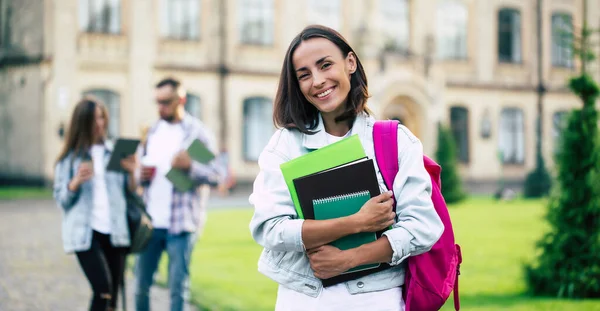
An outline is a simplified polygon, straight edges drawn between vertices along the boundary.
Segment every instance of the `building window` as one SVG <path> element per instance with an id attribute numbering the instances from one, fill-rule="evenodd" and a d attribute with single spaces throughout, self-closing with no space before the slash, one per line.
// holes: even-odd
<path id="1" fill-rule="evenodd" d="M 199 39 L 200 27 L 201 0 L 161 0 L 161 33 L 162 37 L 180 40 L 195 40 Z"/>
<path id="2" fill-rule="evenodd" d="M 185 109 L 189 114 L 201 120 L 201 114 L 202 116 L 201 109 L 201 104 L 200 99 L 197 95 L 187 94 L 186 98 Z"/>
<path id="3" fill-rule="evenodd" d="M 437 54 L 440 59 L 467 59 L 467 21 L 468 17 L 466 5 L 461 0 L 440 0 L 437 9 Z"/>
<path id="4" fill-rule="evenodd" d="M 0 47 L 7 47 L 11 46 L 11 29 L 10 27 L 12 23 L 12 8 L 8 4 L 7 0 L 0 0 Z"/>
<path id="5" fill-rule="evenodd" d="M 552 123 L 553 148 L 555 155 L 560 150 L 561 146 L 561 139 L 563 130 L 567 127 L 568 115 L 568 111 L 558 111 L 553 114 Z"/>
<path id="6" fill-rule="evenodd" d="M 326 26 L 334 29 L 339 31 L 340 27 L 340 0 L 329 0 L 325 1 L 321 0 L 311 0 L 307 2 L 308 8 L 308 24 L 317 24 Z"/>
<path id="7" fill-rule="evenodd" d="M 468 111 L 466 108 L 460 107 L 452 107 L 450 111 L 451 123 L 451 130 L 455 139 L 457 148 L 457 153 L 459 161 L 465 163 L 469 163 L 469 142 Z"/>
<path id="8" fill-rule="evenodd" d="M 519 63 L 522 61 L 521 52 L 521 19 L 520 12 L 514 9 L 500 9 L 498 16 L 498 56 L 500 62 Z"/>
<path id="9" fill-rule="evenodd" d="M 409 16 L 409 5 L 408 0 L 380 0 L 380 13 L 382 17 L 381 22 L 382 27 L 381 32 L 384 37 L 384 49 L 392 51 L 407 52 L 409 48 L 410 31 Z"/>
<path id="10" fill-rule="evenodd" d="M 504 164 L 523 164 L 524 162 L 525 147 L 524 140 L 524 122 L 522 109 L 517 108 L 504 108 L 501 113 L 500 121 L 499 140 L 499 148 Z"/>
<path id="11" fill-rule="evenodd" d="M 108 129 L 107 135 L 109 139 L 114 139 L 120 136 L 120 98 L 119 94 L 109 90 L 99 89 L 89 90 L 82 95 L 90 95 L 101 101 L 107 108 L 109 116 Z"/>
<path id="12" fill-rule="evenodd" d="M 245 44 L 268 45 L 272 45 L 274 34 L 273 23 L 274 13 L 273 0 L 239 0 L 239 27 L 241 42 Z"/>
<path id="13" fill-rule="evenodd" d="M 259 156 L 263 149 L 267 144 L 273 132 L 273 123 L 268 121 L 272 119 L 272 104 L 270 99 L 262 97 L 246 98 L 243 103 L 244 122 L 243 131 L 243 141 L 244 159 L 251 161 L 257 161 Z"/>
<path id="14" fill-rule="evenodd" d="M 556 13 L 552 15 L 552 65 L 558 67 L 566 67 L 571 68 L 573 65 L 573 55 L 572 50 L 573 34 L 572 17 L 568 14 Z"/>
<path id="15" fill-rule="evenodd" d="M 80 29 L 85 32 L 104 33 L 117 34 L 121 32 L 121 0 L 79 0 L 79 13 Z"/>

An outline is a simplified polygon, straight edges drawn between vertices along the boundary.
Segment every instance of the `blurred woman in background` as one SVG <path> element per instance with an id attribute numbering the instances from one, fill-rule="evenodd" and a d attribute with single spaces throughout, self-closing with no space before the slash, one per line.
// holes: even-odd
<path id="1" fill-rule="evenodd" d="M 108 123 L 108 113 L 106 107 L 99 101 L 88 96 L 79 101 L 73 112 L 67 132 L 66 139 L 55 168 L 54 191 L 54 198 L 63 211 L 62 236 L 64 250 L 68 253 L 75 253 L 81 267 L 91 286 L 93 293 L 89 310 L 96 311 L 116 310 L 118 287 L 123 276 L 126 251 L 131 242 L 127 224 L 125 191 L 128 186 L 132 191 L 135 187 L 134 172 L 138 162 L 134 156 L 123 159 L 120 163 L 127 174 L 105 171 L 112 151 L 112 145 L 106 138 Z"/>

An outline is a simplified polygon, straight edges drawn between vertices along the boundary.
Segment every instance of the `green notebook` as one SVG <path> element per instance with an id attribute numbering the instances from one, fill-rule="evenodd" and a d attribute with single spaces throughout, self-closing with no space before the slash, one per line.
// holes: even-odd
<path id="1" fill-rule="evenodd" d="M 166 177 L 173 185 L 179 192 L 185 192 L 193 188 L 194 184 L 188 173 L 179 169 L 172 168 L 166 175 Z"/>
<path id="2" fill-rule="evenodd" d="M 327 169 L 347 163 L 366 157 L 364 150 L 357 134 L 349 137 L 284 163 L 280 165 L 286 184 L 289 190 L 297 213 L 299 218 L 304 218 L 303 214 L 294 185 L 293 179 L 305 176 Z"/>
<path id="3" fill-rule="evenodd" d="M 199 139 L 195 139 L 190 145 L 187 149 L 187 151 L 191 159 L 202 164 L 206 164 L 213 160 L 215 156 Z M 177 190 L 181 192 L 185 192 L 193 188 L 194 184 L 188 173 L 181 170 L 172 168 L 166 175 L 167 179 L 172 182 L 174 186 Z"/>
<path id="4" fill-rule="evenodd" d="M 368 190 L 359 192 L 343 195 L 320 199 L 313 200 L 313 207 L 316 220 L 321 220 L 338 218 L 348 216 L 354 214 L 359 211 L 364 204 L 371 198 Z M 330 244 L 342 250 L 352 249 L 364 244 L 370 243 L 377 240 L 376 233 L 363 232 L 346 236 L 335 241 Z M 345 272 L 347 273 L 365 270 L 379 267 L 380 264 L 372 264 L 355 267 Z"/>
<path id="5" fill-rule="evenodd" d="M 206 164 L 213 160 L 215 156 L 199 139 L 195 139 L 188 148 L 187 150 L 191 158 L 196 161 L 200 163 Z"/>

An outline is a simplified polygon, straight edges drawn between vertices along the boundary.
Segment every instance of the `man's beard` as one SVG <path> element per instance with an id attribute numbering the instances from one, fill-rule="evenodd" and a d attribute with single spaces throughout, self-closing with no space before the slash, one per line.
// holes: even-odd
<path id="1" fill-rule="evenodd" d="M 172 123 L 173 119 L 174 121 L 175 116 L 174 115 L 170 115 L 168 116 L 161 116 L 161 119 L 167 122 Z"/>

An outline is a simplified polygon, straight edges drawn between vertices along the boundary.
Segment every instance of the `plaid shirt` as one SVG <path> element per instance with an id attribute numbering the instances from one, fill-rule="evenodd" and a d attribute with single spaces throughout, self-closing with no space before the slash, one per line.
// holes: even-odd
<path id="1" fill-rule="evenodd" d="M 178 234 L 184 232 L 195 232 L 203 223 L 205 219 L 206 209 L 205 207 L 209 192 L 208 185 L 216 185 L 224 176 L 225 170 L 215 158 L 209 164 L 202 164 L 193 160 L 189 171 L 189 175 L 193 181 L 195 185 L 192 189 L 186 192 L 180 192 L 173 188 L 169 233 L 174 234 Z M 206 145 L 217 156 L 215 139 L 211 131 L 204 126 L 199 120 L 186 113 L 181 123 L 184 133 L 184 139 L 181 148 L 183 151 L 194 139 L 198 139 Z M 156 132 L 158 123 L 157 121 L 149 130 L 146 139 L 147 142 L 152 139 L 152 134 Z M 148 187 L 144 187 L 143 197 L 147 201 L 149 196 Z M 145 143 L 140 150 L 143 155 L 147 154 Z"/>

